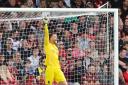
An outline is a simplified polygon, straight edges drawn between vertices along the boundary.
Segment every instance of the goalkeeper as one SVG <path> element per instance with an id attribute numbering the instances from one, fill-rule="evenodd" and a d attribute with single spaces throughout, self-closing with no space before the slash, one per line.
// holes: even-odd
<path id="1" fill-rule="evenodd" d="M 48 85 L 52 85 L 53 81 L 54 81 L 59 85 L 67 85 L 67 83 L 64 75 L 62 71 L 61 70 L 59 61 L 58 56 L 58 49 L 56 45 L 57 45 L 57 35 L 54 33 L 53 33 L 49 35 L 48 26 L 48 19 L 46 18 L 44 18 L 43 21 L 45 23 L 44 30 L 44 50 L 46 55 L 45 66 L 46 64 L 45 79 L 45 84 Z"/>

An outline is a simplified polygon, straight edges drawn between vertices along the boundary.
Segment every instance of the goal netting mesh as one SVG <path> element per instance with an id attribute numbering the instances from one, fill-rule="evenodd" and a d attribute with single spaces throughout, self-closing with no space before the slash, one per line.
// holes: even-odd
<path id="1" fill-rule="evenodd" d="M 57 12 L 21 12 L 11 12 L 1 11 L 0 14 L 0 70 L 0 85 L 7 83 L 14 85 L 15 81 L 19 85 L 44 85 L 45 73 L 45 69 L 44 62 L 46 57 L 43 48 L 44 34 L 43 29 L 44 31 L 44 27 L 42 24 L 42 18 L 47 16 L 50 20 L 48 24 L 48 28 L 50 33 L 54 32 L 57 33 L 58 37 L 59 58 L 62 71 L 63 71 L 67 81 L 69 85 L 114 85 L 114 20 L 114 12 L 86 12 L 88 11 L 80 12 L 61 12 L 63 11 Z M 56 85 L 56 82 L 53 82 L 53 85 Z M 9 77 L 10 73 L 13 76 Z"/>

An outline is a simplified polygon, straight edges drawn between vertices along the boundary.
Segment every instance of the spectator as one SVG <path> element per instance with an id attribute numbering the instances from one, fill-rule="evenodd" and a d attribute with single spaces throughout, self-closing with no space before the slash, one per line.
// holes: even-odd
<path id="1" fill-rule="evenodd" d="M 125 81 L 121 70 L 119 68 L 119 82 L 120 80 L 119 85 L 124 84 L 125 84 Z"/>
<path id="2" fill-rule="evenodd" d="M 68 68 L 66 73 L 68 73 L 66 75 L 67 81 L 69 85 L 73 83 L 75 78 L 74 77 L 74 71 L 75 65 L 74 64 L 74 60 L 67 61 L 70 62 L 68 64 Z"/>
<path id="3" fill-rule="evenodd" d="M 69 85 L 70 85 L 70 82 L 71 84 L 74 80 L 74 74 L 73 76 L 74 72 L 75 64 L 75 60 L 72 56 L 72 55 L 71 51 L 72 53 L 72 48 L 68 48 L 67 51 L 66 63 L 67 65 L 65 67 L 65 75 L 67 79 L 67 80 L 69 83 Z M 67 66 L 67 70 L 66 68 Z"/>
<path id="4" fill-rule="evenodd" d="M 10 72 L 10 74 L 11 72 L 13 76 L 17 78 L 17 73 L 18 75 L 17 69 L 14 65 L 14 61 L 13 57 L 11 58 L 7 61 L 6 62 L 7 66 L 8 64 L 8 68 Z"/>
<path id="5" fill-rule="evenodd" d="M 71 29 L 70 29 L 73 35 L 76 36 L 74 35 L 78 34 L 79 30 L 78 25 L 78 23 L 74 22 L 71 24 Z"/>
<path id="6" fill-rule="evenodd" d="M 86 23 L 85 25 L 86 21 L 86 17 L 85 16 L 80 16 L 79 19 L 78 27 L 80 29 L 78 30 L 80 34 L 81 33 L 84 32 L 86 28 Z"/>
<path id="7" fill-rule="evenodd" d="M 86 69 L 84 65 L 82 65 L 82 59 L 77 59 L 75 63 L 76 63 L 76 65 L 74 69 L 74 84 L 76 84 L 80 85 L 81 81 L 82 81 L 81 78 L 84 73 L 85 71 L 86 73 Z"/>
<path id="8" fill-rule="evenodd" d="M 13 47 L 14 50 L 17 51 L 21 44 L 20 40 L 21 41 L 19 38 L 19 31 L 18 30 L 14 30 L 13 33 L 12 37 Z"/>
<path id="9" fill-rule="evenodd" d="M 122 63 L 127 64 L 128 60 L 128 58 L 126 58 L 126 56 L 127 50 L 123 48 L 120 50 L 120 52 L 119 59 L 121 63 L 119 63 L 120 67 L 121 68 L 123 68 L 120 70 L 124 70 L 123 69 L 124 64 L 123 66 Z"/>
<path id="10" fill-rule="evenodd" d="M 64 45 L 64 44 L 61 40 L 59 43 L 60 48 L 59 46 L 59 56 L 61 57 L 65 57 L 66 59 L 67 55 L 66 51 Z"/>
<path id="11" fill-rule="evenodd" d="M 58 3 L 58 7 L 61 8 L 66 8 L 65 4 L 64 4 L 63 0 L 60 0 Z"/>
<path id="12" fill-rule="evenodd" d="M 72 39 L 71 32 L 67 30 L 65 30 L 64 34 L 65 32 L 64 37 L 62 41 L 64 42 L 65 49 L 67 49 L 71 47 L 72 41 L 71 42 Z"/>
<path id="13" fill-rule="evenodd" d="M 19 7 L 23 7 L 21 6 L 25 4 L 27 0 L 16 0 L 16 4 L 17 3 Z"/>
<path id="14" fill-rule="evenodd" d="M 35 75 L 33 75 L 33 70 L 31 66 L 31 62 L 28 58 L 25 63 L 25 68 L 26 74 L 24 80 L 25 84 L 27 85 L 31 85 L 37 83 L 33 81 L 35 81 Z"/>
<path id="15" fill-rule="evenodd" d="M 93 26 L 93 31 L 94 35 L 97 35 L 100 29 L 99 30 L 100 27 L 99 18 L 97 22 L 96 20 Z"/>
<path id="16" fill-rule="evenodd" d="M 32 0 L 34 4 L 34 6 L 38 8 L 41 7 L 40 4 L 41 6 L 42 0 Z M 42 6 L 42 8 L 43 8 L 43 7 Z"/>
<path id="17" fill-rule="evenodd" d="M 127 73 L 127 65 L 128 59 L 126 58 L 126 54 L 127 50 L 123 48 L 120 50 L 119 63 L 119 68 L 121 69 L 124 79 L 127 85 L 128 81 L 127 83 L 128 80 L 127 77 L 128 74 Z"/>
<path id="18" fill-rule="evenodd" d="M 31 71 L 31 61 L 28 59 L 26 59 L 25 64 L 25 70 L 26 74 L 29 74 Z"/>
<path id="19" fill-rule="evenodd" d="M 128 43 L 126 43 L 123 45 L 123 49 L 124 47 L 127 51 L 128 49 Z M 128 53 L 126 53 L 126 57 L 128 58 Z"/>
<path id="20" fill-rule="evenodd" d="M 35 6 L 33 0 L 27 0 L 27 4 L 26 2 L 27 7 L 32 8 L 36 7 Z"/>
<path id="21" fill-rule="evenodd" d="M 125 19 L 124 17 L 127 15 L 128 11 L 128 1 L 127 0 L 123 0 L 121 7 L 123 13 L 122 14 L 122 18 Z"/>
<path id="22" fill-rule="evenodd" d="M 28 58 L 31 62 L 31 67 L 33 72 L 29 74 L 31 74 L 35 73 L 35 71 L 39 66 L 39 60 L 41 57 L 39 55 L 39 50 L 36 46 L 34 49 L 33 47 L 33 54 L 29 57 Z"/>
<path id="23" fill-rule="evenodd" d="M 89 0 L 86 4 L 86 8 L 94 8 L 94 4 L 90 1 Z"/>
<path id="24" fill-rule="evenodd" d="M 45 0 L 42 0 L 41 3 L 40 7 L 45 8 L 47 7 L 46 2 Z"/>
<path id="25" fill-rule="evenodd" d="M 100 70 L 99 75 L 99 80 L 101 85 L 105 85 L 112 84 L 112 82 L 114 78 L 113 77 L 109 77 L 109 75 L 112 75 L 111 73 L 109 74 L 109 70 L 107 69 L 109 69 L 107 65 L 105 63 Z M 111 78 L 111 79 L 110 80 L 110 78 Z"/>
<path id="26" fill-rule="evenodd" d="M 30 31 L 27 27 L 27 23 L 24 21 L 20 21 L 19 24 L 20 34 L 19 38 L 22 39 L 27 39 L 28 37 L 28 35 L 31 30 Z"/>
<path id="27" fill-rule="evenodd" d="M 39 67 L 36 69 L 37 74 L 36 72 L 36 78 L 37 82 L 36 80 L 37 84 L 40 84 L 44 85 L 45 83 L 45 75 L 44 70 L 45 72 L 45 67 L 44 66 L 42 67 L 43 66 Z"/>
<path id="28" fill-rule="evenodd" d="M 126 29 L 128 29 L 128 14 L 125 18 L 124 27 Z"/>
<path id="29" fill-rule="evenodd" d="M 5 58 L 4 58 L 2 54 L 0 54 L 0 70 L 1 68 L 0 73 L 0 84 L 10 84 L 17 85 L 16 79 L 14 77 L 10 72 L 7 65 L 5 64 L 4 63 Z"/>
<path id="30" fill-rule="evenodd" d="M 73 42 L 72 54 L 73 58 L 78 59 L 83 57 L 84 56 L 84 52 L 79 48 L 78 43 L 79 42 L 75 42 L 74 44 Z"/>
<path id="31" fill-rule="evenodd" d="M 77 64 L 73 67 L 74 66 L 70 67 L 67 68 L 71 68 L 67 70 L 69 70 L 68 73 L 72 73 L 70 74 L 69 76 L 68 74 L 68 79 L 69 85 L 80 85 L 81 80 L 81 76 L 82 76 L 85 70 L 84 66 L 82 64 L 82 60 L 80 59 L 78 59 L 74 62 Z M 70 75 L 72 74 L 73 74 L 75 75 Z M 71 71 L 71 69 L 72 69 L 72 70 Z"/>
<path id="32" fill-rule="evenodd" d="M 97 73 L 98 71 L 98 74 L 101 69 L 102 67 L 103 69 L 103 65 L 101 65 L 100 60 L 98 58 L 94 60 L 93 64 L 95 65 Z M 97 75 L 100 76 L 100 74 Z"/>
<path id="33" fill-rule="evenodd" d="M 86 8 L 87 0 L 82 0 L 83 6 L 85 8 Z"/>
<path id="34" fill-rule="evenodd" d="M 76 8 L 84 8 L 84 6 L 82 2 L 82 0 L 74 0 L 74 5 L 71 7 Z"/>
<path id="35" fill-rule="evenodd" d="M 19 24 L 19 29 L 25 29 L 26 27 L 26 22 L 24 21 L 20 21 Z"/>
<path id="36" fill-rule="evenodd" d="M 41 57 L 39 55 L 39 50 L 36 46 L 34 49 L 33 47 L 33 53 L 29 58 L 28 56 L 28 61 L 29 59 L 27 66 L 28 78 L 27 81 L 26 79 L 27 85 L 33 84 L 37 84 L 35 76 L 37 75 L 37 71 L 39 70 L 37 70 L 39 66 L 39 61 Z"/>
<path id="37" fill-rule="evenodd" d="M 32 49 L 29 48 L 27 40 L 23 40 L 22 43 L 22 47 L 18 48 L 18 50 L 21 54 L 21 59 L 25 61 L 29 56 L 30 58 L 30 56 L 32 53 Z"/>
<path id="38" fill-rule="evenodd" d="M 105 64 L 107 64 L 107 59 L 108 59 L 106 54 L 104 52 L 100 52 L 99 54 L 100 64 L 102 66 Z"/>
<path id="39" fill-rule="evenodd" d="M 88 31 L 87 34 L 87 38 L 89 38 L 91 40 L 95 40 L 96 39 L 96 35 L 94 31 L 93 27 L 90 27 L 86 30 Z"/>
<path id="40" fill-rule="evenodd" d="M 99 52 L 106 52 L 106 48 L 104 47 L 107 47 L 105 42 L 106 42 L 105 38 L 105 34 L 104 34 L 101 32 L 99 32 L 97 36 L 95 42 L 96 40 L 97 45 L 96 43 L 96 48 L 98 51 Z"/>
<path id="41" fill-rule="evenodd" d="M 83 59 L 83 64 L 87 70 L 88 68 L 88 66 L 95 61 L 91 58 L 90 54 L 91 52 L 91 50 L 90 49 L 86 49 L 85 51 L 85 55 Z"/>
<path id="42" fill-rule="evenodd" d="M 44 35 L 42 29 L 43 28 L 41 23 L 42 22 L 38 21 L 37 21 L 36 25 L 37 23 L 36 27 L 35 31 L 34 31 L 39 45 L 38 45 L 40 50 L 44 50 L 42 49 L 43 47 L 43 37 Z"/>
<path id="43" fill-rule="evenodd" d="M 121 18 L 119 18 L 119 30 L 122 31 L 123 29 L 123 22 Z"/>
<path id="44" fill-rule="evenodd" d="M 97 74 L 96 70 L 94 69 L 96 69 L 95 65 L 91 64 L 88 66 L 87 74 L 86 72 L 83 76 L 83 78 L 82 76 L 83 81 L 82 85 L 97 85 L 100 84 Z M 83 83 L 84 83 L 85 84 L 83 84 Z"/>
<path id="45" fill-rule="evenodd" d="M 78 39 L 79 46 L 81 50 L 85 50 L 85 49 L 89 48 L 89 42 L 90 40 L 87 36 L 87 34 L 83 33 Z"/>
<path id="46" fill-rule="evenodd" d="M 95 60 L 96 59 L 97 59 L 99 55 L 98 56 L 98 51 L 96 50 L 96 46 L 94 41 L 90 41 L 89 44 L 89 48 L 90 46 L 91 52 L 90 57 Z"/>
<path id="47" fill-rule="evenodd" d="M 45 83 L 45 71 L 46 67 L 45 64 L 44 66 L 45 60 L 44 58 L 40 58 L 39 65 L 39 66 L 36 70 L 35 77 L 36 75 L 36 80 L 37 84 L 41 84 L 44 85 Z"/>
<path id="48" fill-rule="evenodd" d="M 15 52 L 15 51 L 12 46 L 13 44 L 13 43 L 11 38 L 8 38 L 6 42 L 6 46 L 1 49 L 3 49 L 2 52 L 5 56 L 5 60 L 9 61 L 7 60 L 12 59 L 13 55 Z"/>
<path id="49" fill-rule="evenodd" d="M 101 31 L 104 35 L 106 33 L 107 29 L 106 28 L 106 24 L 101 24 L 100 33 Z"/>
<path id="50" fill-rule="evenodd" d="M 67 51 L 67 57 L 65 57 L 69 60 L 73 59 L 72 50 L 72 48 L 68 48 Z"/>
<path id="51" fill-rule="evenodd" d="M 17 69 L 17 73 L 15 73 L 17 77 L 17 81 L 18 80 L 20 84 L 24 82 L 23 79 L 25 75 L 25 71 L 24 62 L 21 58 L 21 54 L 18 52 L 16 52 L 13 57 L 13 63 L 14 61 L 13 66 L 14 67 Z"/>
<path id="52" fill-rule="evenodd" d="M 96 2 L 94 4 L 95 7 L 97 8 L 101 6 L 102 4 L 103 6 L 103 3 L 107 0 L 96 0 Z"/>
<path id="53" fill-rule="evenodd" d="M 16 0 L 6 0 L 4 7 L 15 7 L 13 8 L 18 7 L 20 6 L 18 5 Z"/>
<path id="54" fill-rule="evenodd" d="M 27 41 L 30 49 L 39 45 L 36 43 L 38 42 L 36 38 L 35 34 L 31 34 L 29 35 L 28 36 L 28 41 Z"/>
<path id="55" fill-rule="evenodd" d="M 50 2 L 50 3 L 49 7 L 52 8 L 60 8 L 58 6 L 58 2 Z"/>
<path id="56" fill-rule="evenodd" d="M 64 71 L 65 76 L 69 76 L 67 74 L 68 68 L 68 64 L 66 58 L 67 57 L 60 57 L 60 63 L 63 73 Z"/>

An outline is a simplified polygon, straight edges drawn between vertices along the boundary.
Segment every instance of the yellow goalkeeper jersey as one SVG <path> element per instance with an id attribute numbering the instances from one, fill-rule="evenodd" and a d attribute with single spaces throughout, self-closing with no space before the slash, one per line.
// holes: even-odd
<path id="1" fill-rule="evenodd" d="M 59 53 L 58 49 L 56 45 L 49 42 L 49 34 L 48 25 L 46 24 L 45 23 L 44 30 L 45 28 L 44 33 L 44 49 L 46 56 L 45 65 L 48 66 L 55 67 L 56 68 L 60 68 L 59 58 L 58 57 Z"/>

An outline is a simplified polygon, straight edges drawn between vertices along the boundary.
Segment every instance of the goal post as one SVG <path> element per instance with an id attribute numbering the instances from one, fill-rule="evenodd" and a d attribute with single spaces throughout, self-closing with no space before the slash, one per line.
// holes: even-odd
<path id="1" fill-rule="evenodd" d="M 63 8 L 62 9 L 56 8 L 27 8 L 0 8 L 0 38 L 1 42 L 0 52 L 5 59 L 8 65 L 12 70 L 11 74 L 15 75 L 16 81 L 25 85 L 32 84 L 43 84 L 44 78 L 44 62 L 46 57 L 43 48 L 44 47 L 43 43 L 44 35 L 42 23 L 42 19 L 46 17 L 50 20 L 48 24 L 49 33 L 55 32 L 58 37 L 57 43 L 59 51 L 59 56 L 60 64 L 65 76 L 68 83 L 69 84 L 87 85 L 91 84 L 93 85 L 97 84 L 110 85 L 117 85 L 118 83 L 118 26 L 118 9 L 91 9 L 85 8 L 87 9 L 81 8 L 77 9 L 67 8 L 69 9 Z M 32 58 L 36 55 L 36 59 Z M 22 66 L 20 69 L 18 65 Z"/>

